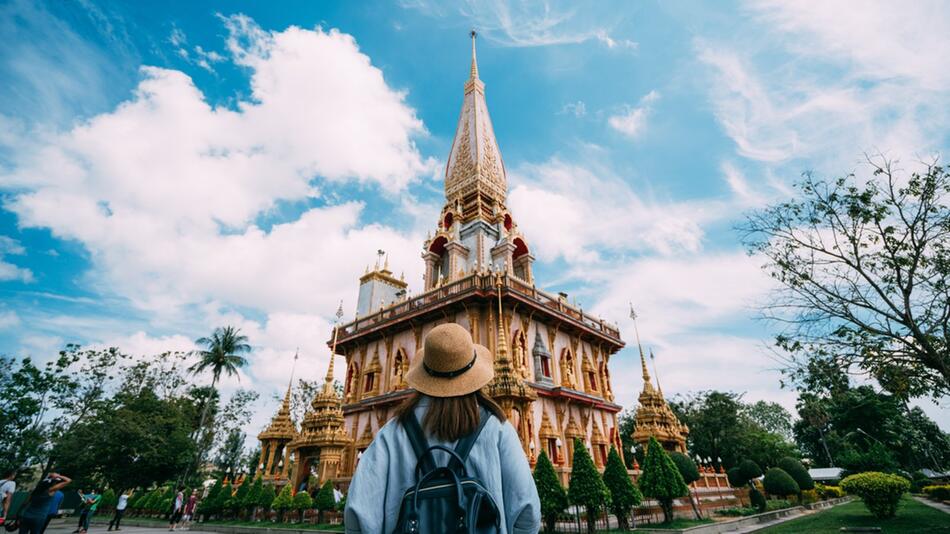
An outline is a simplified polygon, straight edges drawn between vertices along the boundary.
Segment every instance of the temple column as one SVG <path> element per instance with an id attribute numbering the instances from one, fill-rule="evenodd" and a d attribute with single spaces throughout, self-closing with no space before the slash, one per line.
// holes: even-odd
<path id="1" fill-rule="evenodd" d="M 266 465 L 265 472 L 268 476 L 272 475 L 273 469 L 273 463 L 275 451 L 275 443 L 269 443 L 268 448 L 268 453 Z"/>
<path id="2" fill-rule="evenodd" d="M 436 286 L 438 279 L 438 271 L 437 267 L 440 256 L 430 251 L 426 251 L 422 254 L 425 264 L 425 276 L 424 285 L 426 290 L 434 288 Z"/>

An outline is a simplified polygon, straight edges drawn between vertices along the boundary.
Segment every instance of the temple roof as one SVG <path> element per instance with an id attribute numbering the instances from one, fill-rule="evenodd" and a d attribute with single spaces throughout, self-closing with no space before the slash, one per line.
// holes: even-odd
<path id="1" fill-rule="evenodd" d="M 297 431 L 290 414 L 290 402 L 291 388 L 289 385 L 284 399 L 277 413 L 272 419 L 268 427 L 258 435 L 258 440 L 293 440 L 297 435 Z"/>
<path id="2" fill-rule="evenodd" d="M 639 396 L 639 406 L 636 413 L 636 427 L 633 436 L 636 443 L 645 444 L 652 435 L 667 449 L 686 453 L 686 441 L 689 431 L 688 427 L 679 421 L 665 400 L 659 387 L 654 388 L 647 367 L 643 351 L 641 346 L 640 352 L 642 371 L 644 382 L 643 389 Z"/>
<path id="3" fill-rule="evenodd" d="M 479 79 L 475 47 L 475 32 L 472 31 L 472 61 L 469 78 L 464 87 L 464 98 L 456 133 L 445 171 L 445 192 L 447 200 L 452 200 L 466 196 L 475 191 L 480 191 L 500 204 L 504 204 L 507 190 L 507 181 L 505 169 L 489 115 L 484 92 L 484 83 Z"/>

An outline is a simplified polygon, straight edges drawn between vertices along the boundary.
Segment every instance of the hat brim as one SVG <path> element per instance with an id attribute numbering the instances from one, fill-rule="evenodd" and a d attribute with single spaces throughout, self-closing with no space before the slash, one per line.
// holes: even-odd
<path id="1" fill-rule="evenodd" d="M 451 397 L 467 395 L 476 391 L 487 385 L 492 379 L 494 375 L 493 357 L 489 349 L 481 345 L 474 344 L 475 356 L 475 362 L 472 367 L 460 375 L 449 378 L 436 377 L 428 374 L 422 364 L 424 357 L 424 349 L 420 349 L 412 360 L 410 368 L 406 375 L 406 380 L 409 386 L 422 393 L 434 397 Z"/>

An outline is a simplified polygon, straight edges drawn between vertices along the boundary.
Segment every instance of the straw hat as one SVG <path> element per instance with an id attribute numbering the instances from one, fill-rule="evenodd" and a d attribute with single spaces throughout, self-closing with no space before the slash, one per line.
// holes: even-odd
<path id="1" fill-rule="evenodd" d="M 447 323 L 435 327 L 426 335 L 423 348 L 418 351 L 406 376 L 408 384 L 420 392 L 433 397 L 449 397 L 466 395 L 475 392 L 489 383 L 493 377 L 493 358 L 490 351 L 486 347 L 474 343 L 468 330 L 456 323 Z"/>

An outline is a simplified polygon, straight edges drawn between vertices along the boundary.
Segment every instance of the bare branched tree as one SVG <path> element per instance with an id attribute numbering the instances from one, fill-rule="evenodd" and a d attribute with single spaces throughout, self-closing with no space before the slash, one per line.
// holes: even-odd
<path id="1" fill-rule="evenodd" d="M 908 173 L 895 169 L 894 162 L 880 156 L 866 158 L 874 173 L 868 180 L 859 180 L 854 174 L 831 181 L 820 180 L 807 172 L 797 186 L 798 198 L 751 213 L 740 227 L 749 252 L 765 257 L 765 269 L 780 285 L 764 310 L 765 316 L 783 325 L 775 343 L 788 356 L 792 364 L 788 372 L 794 378 L 811 360 L 820 359 L 844 369 L 869 374 L 886 389 L 905 398 L 950 395 L 950 202 L 950 173 L 935 162 L 921 165 L 920 171 Z"/>

